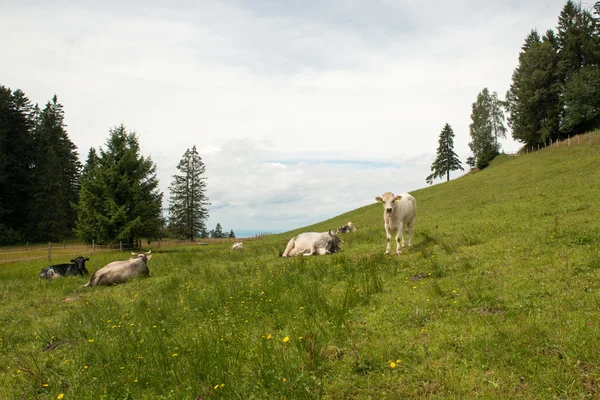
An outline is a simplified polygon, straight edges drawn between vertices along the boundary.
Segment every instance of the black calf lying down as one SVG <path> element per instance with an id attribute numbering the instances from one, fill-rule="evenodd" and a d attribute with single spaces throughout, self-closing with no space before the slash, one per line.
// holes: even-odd
<path id="1" fill-rule="evenodd" d="M 75 275 L 88 275 L 89 273 L 84 264 L 90 259 L 79 256 L 75 259 L 71 260 L 71 264 L 61 264 L 48 266 L 42 269 L 39 275 L 40 279 L 47 279 L 51 280 L 62 276 Z"/>
<path id="2" fill-rule="evenodd" d="M 353 223 L 352 222 L 348 222 L 348 224 L 337 228 L 337 233 L 343 233 L 354 232 L 356 229 Z"/>

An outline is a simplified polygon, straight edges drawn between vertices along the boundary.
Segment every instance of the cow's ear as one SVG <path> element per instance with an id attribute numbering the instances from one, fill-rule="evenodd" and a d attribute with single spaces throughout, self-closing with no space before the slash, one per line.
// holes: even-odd
<path id="1" fill-rule="evenodd" d="M 402 199 L 402 196 L 401 195 L 397 195 L 394 197 L 395 201 L 398 201 Z"/>
<path id="2" fill-rule="evenodd" d="M 333 236 L 334 235 L 331 230 L 331 228 L 328 232 L 330 236 Z"/>
<path id="3" fill-rule="evenodd" d="M 375 198 L 377 202 L 383 202 L 383 201 L 382 197 L 378 196 Z"/>
<path id="4" fill-rule="evenodd" d="M 75 263 L 76 261 L 77 260 L 73 259 L 72 258 L 71 263 Z"/>
<path id="5" fill-rule="evenodd" d="M 146 256 L 147 260 L 150 260 L 152 257 L 152 255 L 148 255 Z"/>
<path id="6" fill-rule="evenodd" d="M 85 260 L 86 262 L 89 261 L 89 258 L 85 258 L 84 262 Z"/>

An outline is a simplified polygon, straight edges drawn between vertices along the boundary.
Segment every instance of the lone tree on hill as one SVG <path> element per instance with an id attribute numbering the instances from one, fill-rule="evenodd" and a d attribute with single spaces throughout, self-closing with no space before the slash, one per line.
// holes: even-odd
<path id="1" fill-rule="evenodd" d="M 139 154 L 140 148 L 137 136 L 134 132 L 127 132 L 125 126 L 121 125 L 110 129 L 105 151 L 100 148 L 100 155 L 96 153 L 95 149 L 91 149 L 81 178 L 81 196 L 76 209 L 78 218 L 75 231 L 80 238 L 89 242 L 94 240 L 100 243 L 115 243 L 121 241 L 131 246 L 140 238 L 153 239 L 158 237 L 164 224 L 161 212 L 162 198 L 163 194 L 158 190 L 158 180 L 156 176 L 156 166 L 150 157 L 145 157 Z"/>
<path id="2" fill-rule="evenodd" d="M 210 204 L 206 195 L 207 178 L 202 175 L 205 173 L 205 166 L 197 151 L 196 146 L 191 149 L 187 149 L 184 154 L 177 167 L 181 174 L 177 175 L 172 175 L 174 179 L 170 186 L 170 210 L 169 223 L 175 234 L 193 240 L 201 236 L 206 230 L 205 222 L 209 215 L 207 207 Z"/>
<path id="3" fill-rule="evenodd" d="M 456 154 L 453 149 L 454 144 L 453 143 L 454 134 L 450 125 L 447 122 L 440 134 L 438 143 L 437 156 L 431 167 L 432 174 L 427 177 L 425 181 L 429 184 L 432 184 L 435 178 L 442 178 L 445 174 L 448 182 L 449 180 L 449 175 L 450 171 L 459 170 L 464 170 Z"/>

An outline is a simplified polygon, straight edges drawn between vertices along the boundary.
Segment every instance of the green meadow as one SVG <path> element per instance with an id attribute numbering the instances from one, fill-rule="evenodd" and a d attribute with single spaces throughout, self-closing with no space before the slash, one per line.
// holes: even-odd
<path id="1" fill-rule="evenodd" d="M 580 145 L 562 146 L 520 156 L 499 156 L 486 170 L 412 192 L 419 205 L 413 244 L 399 255 L 383 255 L 386 243 L 381 204 L 374 203 L 296 231 L 246 242 L 244 251 L 231 251 L 229 243 L 154 249 L 149 264 L 151 277 L 112 287 L 83 288 L 87 280 L 76 276 L 43 283 L 36 275 L 47 263 L 40 260 L 0 265 L 0 399 L 266 399 L 579 399 L 600 398 L 600 139 L 590 146 L 586 136 Z M 343 235 L 342 252 L 332 255 L 285 259 L 278 257 L 291 237 L 300 232 L 332 229 L 352 220 L 358 231 Z M 89 255 L 88 269 L 91 273 L 112 260 L 127 258 L 127 253 L 111 252 Z M 405 191 L 391 182 L 380 191 Z"/>

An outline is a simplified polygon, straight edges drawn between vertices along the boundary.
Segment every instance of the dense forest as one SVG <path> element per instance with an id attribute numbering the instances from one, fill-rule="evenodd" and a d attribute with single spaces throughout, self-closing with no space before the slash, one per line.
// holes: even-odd
<path id="1" fill-rule="evenodd" d="M 56 95 L 42 108 L 30 101 L 22 90 L 0 86 L 0 245 L 26 242 L 59 241 L 76 236 L 83 240 L 110 243 L 121 241 L 131 243 L 140 238 L 151 239 L 169 235 L 190 239 L 209 236 L 220 237 L 227 236 L 219 225 L 208 233 L 205 222 L 208 217 L 204 166 L 195 146 L 185 152 L 171 187 L 169 217 L 163 217 L 155 162 L 141 154 L 137 135 L 121 125 L 111 128 L 104 149 L 90 149 L 85 164 L 81 164 L 76 146 L 70 139 L 66 130 L 64 110 Z M 600 1 L 591 10 L 568 0 L 560 13 L 556 30 L 549 29 L 541 34 L 533 28 L 525 37 L 505 100 L 500 100 L 496 93 L 483 89 L 473 104 L 470 147 L 474 154 L 466 163 L 484 168 L 499 151 L 498 138 L 506 134 L 504 123 L 505 116 L 513 138 L 527 146 L 536 146 L 562 139 L 600 127 Z M 435 177 L 449 179 L 449 171 L 462 169 L 452 149 L 454 134 L 450 125 L 446 124 L 440 135 L 438 157 L 427 180 L 430 184 Z"/>

